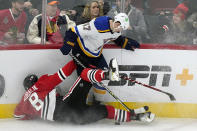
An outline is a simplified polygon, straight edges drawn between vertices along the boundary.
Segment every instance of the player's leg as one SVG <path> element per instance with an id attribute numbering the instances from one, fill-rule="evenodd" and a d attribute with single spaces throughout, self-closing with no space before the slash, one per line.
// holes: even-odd
<path id="1" fill-rule="evenodd" d="M 110 79 L 108 80 L 115 81 L 119 81 L 119 73 L 117 61 L 114 57 L 112 60 L 111 58 L 109 65 L 109 69 L 107 70 L 96 69 L 86 68 L 82 71 L 81 76 L 81 78 L 85 80 L 86 81 L 93 83 L 98 83 L 102 81 L 103 80 Z"/>
<path id="2" fill-rule="evenodd" d="M 54 120 L 61 121 L 72 122 L 76 124 L 86 124 L 95 122 L 106 118 L 108 119 L 112 119 L 116 121 L 122 122 L 139 121 L 146 122 L 150 122 L 154 120 L 154 114 L 150 112 L 146 112 L 137 114 L 134 116 L 132 116 L 130 112 L 112 107 L 113 106 L 99 105 L 92 105 L 94 106 L 90 106 L 83 110 L 80 110 L 80 111 L 73 108 L 67 107 L 65 107 L 60 110 L 59 111 L 59 115 L 56 115 L 56 119 Z M 58 114 L 57 111 L 56 113 Z"/>
<path id="3" fill-rule="evenodd" d="M 136 110 L 144 110 L 143 114 L 141 111 L 141 113 L 137 113 L 134 115 L 127 111 L 119 109 L 117 109 L 111 106 L 106 106 L 108 114 L 108 117 L 107 118 L 111 119 L 115 119 L 115 121 L 122 122 L 128 122 L 133 120 L 137 121 L 150 122 L 154 120 L 155 116 L 156 115 L 150 112 L 145 112 L 147 111 L 143 109 L 146 108 L 146 106 L 139 108 L 133 110 L 136 112 L 138 111 Z"/>
<path id="4" fill-rule="evenodd" d="M 85 109 L 87 105 L 86 102 L 87 97 L 90 89 L 92 86 L 92 84 L 88 82 L 81 79 L 76 85 L 69 96 L 65 99 L 63 100 L 72 107 L 80 110 L 83 109 Z"/>

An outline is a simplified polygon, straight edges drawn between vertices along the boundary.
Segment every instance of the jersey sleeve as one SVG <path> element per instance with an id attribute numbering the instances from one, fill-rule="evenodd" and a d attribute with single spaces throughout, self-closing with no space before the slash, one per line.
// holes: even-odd
<path id="1" fill-rule="evenodd" d="M 111 31 L 109 21 L 111 18 L 107 16 L 100 16 L 102 17 L 97 17 L 94 22 L 94 24 L 98 32 L 101 33 L 110 32 Z"/>
<path id="2" fill-rule="evenodd" d="M 121 48 L 123 48 L 127 50 L 132 50 L 133 47 L 138 48 L 140 47 L 140 45 L 137 41 L 130 38 L 128 38 L 123 36 L 119 36 L 115 41 L 114 39 L 115 44 L 119 46 L 121 46 Z"/>
<path id="3" fill-rule="evenodd" d="M 62 47 L 61 46 L 60 50 L 63 54 L 64 55 L 68 55 L 68 54 L 73 47 L 74 47 L 77 42 L 77 37 L 78 37 L 75 32 L 72 31 L 72 29 L 68 29 L 70 30 L 66 31 L 64 39 L 64 43 Z"/>
<path id="4" fill-rule="evenodd" d="M 76 69 L 76 66 L 73 60 L 71 60 L 71 61 L 67 63 L 64 67 L 60 68 L 59 71 L 52 75 L 45 75 L 39 78 L 38 82 L 36 82 L 35 86 L 38 87 L 39 87 L 38 92 L 41 92 L 43 97 L 44 97 L 51 91 L 59 84 L 63 81 L 69 76 L 73 73 L 72 72 Z"/>
<path id="5" fill-rule="evenodd" d="M 25 106 L 23 105 L 28 103 L 23 103 L 23 98 L 20 103 L 16 106 L 14 113 L 14 118 L 18 120 L 31 120 L 32 119 L 31 115 L 28 115 L 27 111 L 26 113 L 27 109 L 28 108 L 23 107 Z M 30 104 L 27 106 L 32 107 Z M 30 111 L 29 109 L 28 111 Z"/>

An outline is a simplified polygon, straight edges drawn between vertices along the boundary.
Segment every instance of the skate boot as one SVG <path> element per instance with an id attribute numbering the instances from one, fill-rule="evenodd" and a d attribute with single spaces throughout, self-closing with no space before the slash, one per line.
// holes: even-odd
<path id="1" fill-rule="evenodd" d="M 109 66 L 109 79 L 112 81 L 119 81 L 120 80 L 119 75 L 119 71 L 118 64 L 116 58 L 112 58 L 110 61 Z"/>
<path id="2" fill-rule="evenodd" d="M 148 106 L 144 106 L 136 109 L 131 109 L 130 111 L 132 116 L 133 115 L 134 115 L 147 112 L 149 109 L 149 107 Z"/>
<path id="3" fill-rule="evenodd" d="M 155 117 L 155 114 L 150 112 L 146 112 L 144 113 L 140 113 L 136 115 L 130 117 L 132 118 L 129 119 L 134 120 L 140 121 L 144 122 L 149 123 L 153 121 Z"/>

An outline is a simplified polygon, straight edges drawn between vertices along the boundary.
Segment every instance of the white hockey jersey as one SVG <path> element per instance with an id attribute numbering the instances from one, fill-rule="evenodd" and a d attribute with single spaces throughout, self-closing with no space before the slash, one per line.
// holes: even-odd
<path id="1" fill-rule="evenodd" d="M 72 31 L 76 33 L 78 36 L 78 37 L 77 41 L 80 47 L 85 54 L 90 57 L 97 57 L 101 55 L 104 44 L 108 43 L 110 40 L 114 40 L 118 38 L 121 34 L 122 33 L 112 33 L 110 29 L 109 18 L 110 20 L 110 18 L 106 16 L 102 16 L 94 19 L 87 23 L 76 26 L 72 28 Z"/>

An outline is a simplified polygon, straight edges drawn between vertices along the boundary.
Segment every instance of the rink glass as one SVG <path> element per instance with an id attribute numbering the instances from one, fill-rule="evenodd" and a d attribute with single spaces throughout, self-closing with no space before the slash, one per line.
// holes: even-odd
<path id="1" fill-rule="evenodd" d="M 141 12 L 142 17 L 138 19 L 138 13 L 135 19 L 130 19 L 131 26 L 128 31 L 124 32 L 123 31 L 123 35 L 135 39 L 141 43 L 147 44 L 151 44 L 155 43 L 160 44 L 179 44 L 190 45 L 197 44 L 196 28 L 186 29 L 184 34 L 190 33 L 191 39 L 186 42 L 178 39 L 183 37 L 181 35 L 177 36 L 180 38 L 166 37 L 166 30 L 171 30 L 173 27 L 166 25 L 171 23 L 173 18 L 173 12 L 180 2 L 179 0 L 98 0 L 100 10 L 102 15 L 108 15 L 111 17 L 109 14 L 110 11 L 125 12 L 130 16 L 133 12 L 133 8 L 130 8 L 130 5 L 137 8 L 138 12 Z M 26 37 L 29 28 L 28 28 L 32 21 L 35 16 L 41 13 L 43 14 L 47 14 L 47 0 L 28 0 L 23 3 L 22 1 L 14 2 L 4 0 L 0 0 L 0 8 L 1 12 L 5 9 L 14 8 L 20 12 L 23 11 L 25 12 L 27 16 L 26 23 L 22 32 L 16 25 L 11 26 L 5 31 L 5 24 L 9 24 L 10 18 L 9 20 L 8 14 L 4 13 L 0 14 L 2 19 L 1 18 L 0 32 L 1 34 L 0 45 L 7 46 L 13 45 L 18 46 L 24 45 L 29 45 L 36 44 L 29 42 Z M 86 0 L 59 0 L 57 12 L 65 13 L 71 20 L 75 22 L 80 19 L 86 5 L 90 1 Z M 41 28 L 41 32 L 40 36 L 42 39 L 40 43 L 35 43 L 37 44 L 47 44 L 46 40 L 46 36 L 47 30 L 46 32 L 47 19 L 46 21 L 47 16 L 43 15 L 42 18 L 43 19 Z M 55 42 L 55 41 L 60 39 L 54 39 L 54 43 L 52 42 L 51 44 L 63 44 L 63 40 L 65 33 L 66 29 L 62 29 L 60 32 L 62 38 L 62 42 Z M 145 23 L 144 29 L 138 24 L 139 20 Z M 6 38 L 3 36 L 8 32 L 9 32 Z M 14 16 L 17 20 L 17 15 L 13 15 Z M 52 27 L 54 25 L 49 22 Z M 173 41 L 170 39 L 176 39 Z M 136 29 L 141 28 L 143 29 Z"/>

